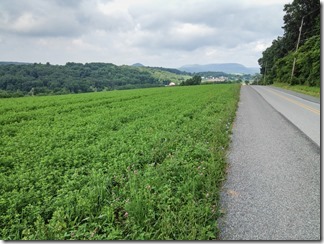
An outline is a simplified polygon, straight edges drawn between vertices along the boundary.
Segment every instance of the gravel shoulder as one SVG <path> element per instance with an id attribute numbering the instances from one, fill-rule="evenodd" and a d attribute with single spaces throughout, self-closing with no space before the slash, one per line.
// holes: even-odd
<path id="1" fill-rule="evenodd" d="M 242 86 L 239 107 L 233 129 L 232 142 L 228 157 L 228 169 L 227 178 L 221 194 L 221 203 L 225 213 L 218 223 L 221 231 L 220 237 L 223 240 L 320 240 L 320 148 L 315 144 L 290 122 L 273 109 L 255 90 L 248 86 Z"/>

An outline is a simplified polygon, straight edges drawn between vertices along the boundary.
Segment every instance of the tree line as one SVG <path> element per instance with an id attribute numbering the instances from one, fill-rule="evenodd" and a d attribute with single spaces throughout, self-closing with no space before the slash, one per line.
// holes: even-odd
<path id="1" fill-rule="evenodd" d="M 311 86 L 320 86 L 320 0 L 295 0 L 289 4 L 285 4 L 283 10 L 286 12 L 283 18 L 284 22 L 284 32 L 283 36 L 278 36 L 277 39 L 273 40 L 272 45 L 265 50 L 258 62 L 261 68 L 260 72 L 262 76 L 258 84 L 272 84 L 276 82 L 289 83 L 287 84 L 293 85 L 297 84 Z"/>
<path id="2" fill-rule="evenodd" d="M 193 76 L 193 77 L 181 82 L 180 85 L 183 86 L 199 85 L 201 84 L 201 80 L 202 80 L 201 76 L 197 75 Z"/>
<path id="3" fill-rule="evenodd" d="M 150 72 L 140 70 L 134 67 L 124 65 L 120 66 L 108 63 L 85 63 L 87 64 L 69 62 L 64 65 L 52 65 L 48 63 L 44 64 L 14 64 L 0 65 L 0 97 L 15 97 L 29 95 L 41 95 L 60 94 L 79 93 L 109 90 L 124 89 L 141 88 L 163 86 L 169 81 L 162 81 L 152 76 Z"/>

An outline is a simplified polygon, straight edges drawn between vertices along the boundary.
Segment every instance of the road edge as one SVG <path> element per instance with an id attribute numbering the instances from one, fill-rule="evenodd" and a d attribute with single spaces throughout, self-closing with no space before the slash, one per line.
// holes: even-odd
<path id="1" fill-rule="evenodd" d="M 321 103 L 321 99 L 319 98 L 314 97 L 309 95 L 304 94 L 289 90 L 285 89 L 270 85 L 271 88 L 284 92 L 288 94 L 296 96 L 305 100 L 320 104 Z"/>

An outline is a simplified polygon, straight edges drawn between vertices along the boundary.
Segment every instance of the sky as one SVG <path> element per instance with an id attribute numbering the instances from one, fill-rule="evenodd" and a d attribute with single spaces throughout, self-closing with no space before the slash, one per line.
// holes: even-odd
<path id="1" fill-rule="evenodd" d="M 67 62 L 76 62 L 83 63 L 98 62 L 113 63 L 118 65 L 140 63 L 149 66 L 156 66 L 177 68 L 187 64 L 232 63 L 240 63 L 248 67 L 258 67 L 257 60 L 262 56 L 262 52 L 271 45 L 272 41 L 283 34 L 283 28 L 284 4 L 290 3 L 290 0 L 0 0 L 0 61 L 13 61 L 37 63 L 65 64 Z"/>

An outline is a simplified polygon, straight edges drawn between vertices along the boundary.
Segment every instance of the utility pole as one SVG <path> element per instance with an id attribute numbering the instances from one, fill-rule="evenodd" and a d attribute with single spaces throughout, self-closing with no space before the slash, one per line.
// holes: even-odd
<path id="1" fill-rule="evenodd" d="M 301 24 L 299 30 L 299 34 L 296 48 L 295 53 L 296 54 L 298 50 L 300 40 L 301 36 L 302 26 L 303 26 L 303 22 L 305 15 L 303 18 L 302 16 Z M 294 57 L 293 66 L 291 74 L 290 84 L 292 84 L 292 81 L 294 73 L 296 60 L 296 57 Z"/>

